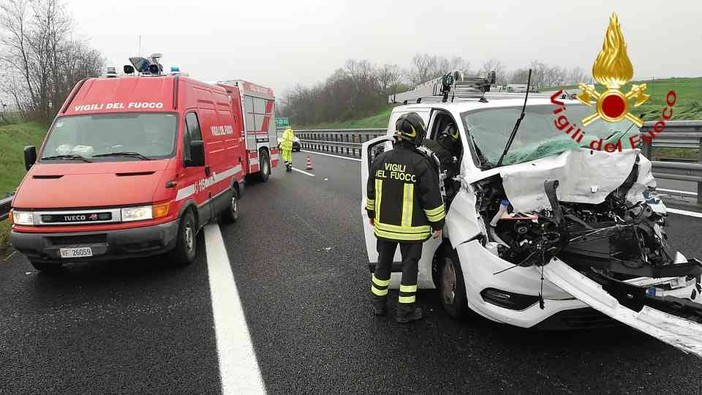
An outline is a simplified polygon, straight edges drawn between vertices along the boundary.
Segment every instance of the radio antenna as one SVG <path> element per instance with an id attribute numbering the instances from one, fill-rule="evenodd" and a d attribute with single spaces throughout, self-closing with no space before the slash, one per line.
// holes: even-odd
<path id="1" fill-rule="evenodd" d="M 529 93 L 532 71 L 532 69 L 529 69 L 527 85 L 527 89 L 523 106 L 522 111 L 520 115 L 517 120 L 506 145 L 504 151 L 498 161 L 497 166 L 498 167 L 502 165 L 502 162 L 508 152 L 508 151 L 512 144 L 518 130 L 523 119 L 525 115 L 525 110 Z"/>

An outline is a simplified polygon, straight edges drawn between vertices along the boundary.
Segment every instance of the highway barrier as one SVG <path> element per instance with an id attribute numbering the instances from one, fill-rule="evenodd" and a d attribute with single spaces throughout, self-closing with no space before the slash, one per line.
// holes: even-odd
<path id="1" fill-rule="evenodd" d="M 697 203 L 702 205 L 702 121 L 670 121 L 666 123 L 665 131 L 652 141 L 652 144 L 642 143 L 642 151 L 647 158 L 652 158 L 653 150 L 657 148 L 676 148 L 697 149 L 698 158 L 696 162 L 685 161 L 676 159 L 652 161 L 653 165 L 653 173 L 656 178 L 692 182 L 697 183 Z M 385 134 L 388 129 L 382 128 L 358 129 L 302 129 L 294 131 L 300 140 L 302 149 L 355 157 L 361 157 L 360 150 L 362 143 Z M 645 123 L 641 129 L 642 135 L 653 129 L 656 121 Z"/>
<path id="2" fill-rule="evenodd" d="M 325 129 L 295 130 L 295 135 L 300 139 L 301 147 L 308 150 L 356 157 L 360 158 L 361 154 L 361 145 L 365 142 L 377 137 L 385 134 L 388 129 L 382 128 L 374 128 L 370 129 Z"/>
<path id="3" fill-rule="evenodd" d="M 696 201 L 698 205 L 702 205 L 702 121 L 671 121 L 666 123 L 665 130 L 649 144 L 651 141 L 642 143 L 642 151 L 647 158 L 654 157 L 653 153 L 656 148 L 680 148 L 697 150 L 697 158 L 696 162 L 677 160 L 670 161 L 666 160 L 658 160 L 652 161 L 653 167 L 653 175 L 658 179 L 665 179 L 697 183 L 697 190 Z M 641 131 L 644 135 L 653 129 L 656 121 L 644 123 Z"/>

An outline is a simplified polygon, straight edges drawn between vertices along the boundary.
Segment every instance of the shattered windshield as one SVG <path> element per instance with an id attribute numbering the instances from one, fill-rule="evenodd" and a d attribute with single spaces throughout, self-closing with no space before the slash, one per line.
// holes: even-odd
<path id="1" fill-rule="evenodd" d="M 105 114 L 70 116 L 57 119 L 49 135 L 42 153 L 42 159 L 87 159 L 91 161 L 98 161 L 163 159 L 174 155 L 177 131 L 177 115 L 169 113 L 121 113 L 119 114 Z"/>
<path id="2" fill-rule="evenodd" d="M 579 147 L 591 147 L 601 150 L 609 143 L 611 148 L 621 144 L 621 149 L 631 149 L 630 137 L 639 133 L 638 128 L 628 120 L 613 123 L 597 120 L 586 127 L 582 126 L 581 120 L 594 112 L 594 107 L 568 103 L 566 111 L 559 114 L 554 114 L 555 105 L 537 105 L 527 106 L 524 118 L 511 147 L 503 162 L 505 165 L 525 162 L 561 153 Z M 494 108 L 462 113 L 461 117 L 465 127 L 486 160 L 493 166 L 498 162 L 517 119 L 521 112 L 521 106 Z M 574 128 L 567 133 L 574 123 Z M 558 118 L 564 114 L 566 118 Z M 580 129 L 582 136 L 576 131 Z"/>

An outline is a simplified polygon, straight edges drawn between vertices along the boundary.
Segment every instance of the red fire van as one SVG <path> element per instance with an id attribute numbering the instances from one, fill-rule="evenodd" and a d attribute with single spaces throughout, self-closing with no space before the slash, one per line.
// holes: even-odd
<path id="1" fill-rule="evenodd" d="M 252 125 L 245 125 L 244 96 L 236 84 L 228 83 L 226 87 L 208 84 L 183 76 L 160 76 L 87 79 L 75 87 L 54 121 L 39 151 L 32 147 L 25 148 L 25 160 L 28 171 L 13 200 L 11 241 L 16 249 L 26 255 L 37 270 L 54 270 L 65 262 L 150 256 L 169 253 L 173 263 L 186 264 L 196 259 L 196 234 L 209 221 L 218 217 L 233 223 L 238 217 L 238 200 L 244 188 L 243 177 L 250 173 L 265 181 L 277 162 L 277 152 L 257 139 L 248 147 L 245 130 L 258 130 Z M 260 116 L 272 117 L 272 104 L 264 103 Z"/>

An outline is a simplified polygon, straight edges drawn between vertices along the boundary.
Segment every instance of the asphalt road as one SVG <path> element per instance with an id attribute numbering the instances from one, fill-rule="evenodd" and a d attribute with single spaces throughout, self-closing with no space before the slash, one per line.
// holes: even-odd
<path id="1" fill-rule="evenodd" d="M 242 200 L 240 222 L 220 227 L 266 391 L 273 393 L 460 392 L 653 392 L 700 393 L 702 384 L 702 361 L 628 328 L 563 332 L 529 331 L 496 324 L 475 316 L 458 323 L 443 313 L 435 291 L 420 292 L 419 301 L 428 317 L 412 326 L 400 326 L 391 319 L 372 317 L 368 304 L 369 278 L 360 219 L 359 162 L 312 154 L 315 178 L 296 172 L 275 171 L 268 183 L 249 186 Z M 39 275 L 18 253 L 0 264 L 0 393 L 54 392 L 187 393 L 214 393 L 221 388 L 204 238 L 200 238 L 199 262 L 177 270 L 158 260 L 71 265 L 58 276 Z M 671 214 L 669 232 L 673 245 L 689 256 L 702 256 L 702 219 Z M 295 153 L 296 165 L 303 168 L 307 153 Z"/>

